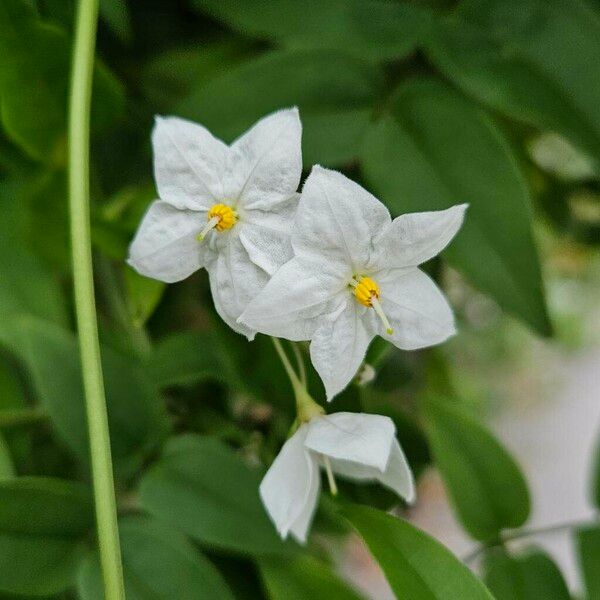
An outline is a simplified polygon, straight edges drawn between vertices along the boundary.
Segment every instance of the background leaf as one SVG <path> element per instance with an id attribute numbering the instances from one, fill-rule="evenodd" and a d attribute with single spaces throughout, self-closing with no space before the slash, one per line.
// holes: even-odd
<path id="1" fill-rule="evenodd" d="M 598 65 L 600 61 L 600 16 L 590 5 L 582 0 L 465 0 L 452 16 L 439 22 L 427 45 L 428 57 L 450 78 L 466 91 L 506 115 L 541 128 L 560 132 L 593 158 L 600 170 L 600 118 Z"/>
<path id="2" fill-rule="evenodd" d="M 128 600 L 167 600 L 175 598 L 183 600 L 233 600 L 233 596 L 224 580 L 214 565 L 206 558 L 181 534 L 154 520 L 141 517 L 129 517 L 120 520 L 119 524 L 121 540 L 126 596 Z M 94 552 L 87 556 L 81 565 L 77 580 L 78 594 L 82 600 L 100 600 L 104 599 L 101 569 L 98 553 Z"/>
<path id="3" fill-rule="evenodd" d="M 291 560 L 260 560 L 259 565 L 261 574 L 270 599 L 275 600 L 305 600 L 309 598 L 313 600 L 360 600 L 360 595 L 337 577 L 327 565 L 309 556 L 300 556 Z"/>
<path id="4" fill-rule="evenodd" d="M 40 22 L 33 7 L 22 0 L 4 0 L 0 7 L 0 117 L 7 135 L 34 158 L 55 164 L 63 164 L 66 147 L 66 112 L 71 44 L 65 32 L 57 26 Z M 123 91 L 119 83 L 105 67 L 97 65 L 94 81 L 94 98 L 91 122 L 96 130 L 100 130 L 112 124 L 123 108 L 124 100 Z"/>
<path id="5" fill-rule="evenodd" d="M 393 213 L 441 209 L 465 202 L 470 204 L 463 227 L 444 254 L 477 288 L 489 294 L 505 309 L 517 315 L 541 334 L 548 335 L 551 329 L 545 304 L 539 262 L 531 229 L 530 197 L 510 148 L 493 122 L 475 105 L 439 82 L 431 81 L 413 81 L 402 86 L 390 104 L 390 114 L 371 127 L 362 155 L 362 167 L 364 175 L 374 193 L 385 202 Z"/>
<path id="6" fill-rule="evenodd" d="M 93 506 L 89 490 L 81 484 L 46 478 L 18 478 L 7 481 L 0 481 L 0 556 L 5 557 L 0 562 L 0 591 L 27 596 L 47 596 L 67 589 L 73 582 L 81 551 L 81 539 L 93 526 Z"/>
<path id="7" fill-rule="evenodd" d="M 226 381 L 234 377 L 227 354 L 223 348 L 223 343 L 213 331 L 189 331 L 180 333 L 175 333 L 162 339 L 155 347 L 147 359 L 145 367 L 147 373 L 158 386 L 184 385 L 210 379 Z"/>
<path id="8" fill-rule="evenodd" d="M 320 162 L 324 164 L 338 164 L 356 157 L 371 118 L 372 107 L 381 82 L 381 73 L 376 67 L 340 52 L 317 51 L 283 51 L 269 53 L 232 68 L 225 74 L 211 80 L 194 91 L 174 109 L 177 114 L 201 122 L 213 132 L 228 141 L 239 135 L 257 120 L 274 110 L 296 105 L 300 108 L 303 126 L 302 146 L 305 166 Z"/>
<path id="9" fill-rule="evenodd" d="M 192 0 L 195 6 L 242 33 L 260 38 L 275 40 L 289 47 L 302 48 L 317 48 L 341 50 L 372 59 L 399 59 L 413 51 L 418 41 L 426 35 L 430 21 L 430 15 L 424 9 L 405 2 L 388 2 L 377 0 L 330 0 L 323 2 L 316 0 L 306 0 L 299 2 L 292 0 L 273 0 L 266 2 L 255 0 L 240 2 L 233 0 Z"/>
<path id="10" fill-rule="evenodd" d="M 258 554 L 280 553 L 293 546 L 280 541 L 259 499 L 258 488 L 261 478 L 260 473 L 247 467 L 241 459 L 225 445 L 215 439 L 193 435 L 186 435 L 171 439 L 166 445 L 160 460 L 144 475 L 140 487 L 140 502 L 146 510 L 205 545 L 236 552 Z"/>
<path id="11" fill-rule="evenodd" d="M 530 509 L 530 498 L 526 483 L 519 468 L 512 458 L 493 436 L 477 421 L 446 403 L 430 401 L 425 404 L 425 416 L 427 420 L 427 431 L 435 462 L 448 489 L 452 502 L 463 525 L 472 537 L 484 541 L 496 538 L 504 528 L 521 527 L 528 517 Z"/>
<path id="12" fill-rule="evenodd" d="M 576 530 L 576 541 L 580 566 L 584 581 L 588 600 L 596 600 L 600 599 L 600 573 L 598 566 L 600 559 L 600 527 L 587 527 Z"/>
<path id="13" fill-rule="evenodd" d="M 342 509 L 342 513 L 357 530 L 364 539 L 373 555 L 383 570 L 390 585 L 397 597 L 406 600 L 486 600 L 492 600 L 492 596 L 470 570 L 435 540 L 406 522 L 371 508 L 348 505 Z"/>
<path id="14" fill-rule="evenodd" d="M 17 352 L 28 369 L 38 396 L 62 440 L 71 448 L 79 458 L 87 462 L 89 453 L 84 400 L 77 341 L 74 334 L 48 323 L 32 318 L 22 318 L 12 324 L 18 331 L 19 340 Z M 124 475 L 139 467 L 146 455 L 160 441 L 166 430 L 164 407 L 156 389 L 130 358 L 122 357 L 104 346 L 102 354 L 113 458 L 116 468 Z"/>
<path id="15" fill-rule="evenodd" d="M 516 557 L 509 556 L 504 550 L 497 550 L 489 553 L 485 560 L 484 571 L 484 581 L 497 600 L 528 600 L 536 598 L 547 600 L 570 600 L 571 596 L 564 580 L 557 566 L 547 554 L 538 550 L 530 551 L 523 555 Z"/>

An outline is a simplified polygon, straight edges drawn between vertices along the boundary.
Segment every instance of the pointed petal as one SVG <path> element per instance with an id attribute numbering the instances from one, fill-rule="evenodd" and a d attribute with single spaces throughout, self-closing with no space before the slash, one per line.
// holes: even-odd
<path id="1" fill-rule="evenodd" d="M 301 138 L 302 129 L 297 108 L 278 111 L 263 118 L 232 144 L 231 149 L 239 158 L 236 168 L 244 182 L 239 193 L 239 205 L 247 210 L 255 209 L 268 210 L 275 204 L 290 197 L 298 188 L 302 171 Z"/>
<path id="2" fill-rule="evenodd" d="M 281 266 L 293 257 L 293 252 L 291 246 L 291 236 L 292 226 L 298 204 L 299 194 L 295 194 L 287 200 L 273 207 L 271 211 L 254 210 L 247 213 L 240 225 L 240 239 L 252 261 L 271 275 Z"/>
<path id="3" fill-rule="evenodd" d="M 415 486 L 412 472 L 397 440 L 393 438 L 388 464 L 384 472 L 377 468 L 341 459 L 330 459 L 333 471 L 339 476 L 356 481 L 377 481 L 393 491 L 408 503 L 413 503 L 415 499 Z"/>
<path id="4" fill-rule="evenodd" d="M 334 310 L 347 296 L 344 278 L 325 262 L 301 257 L 295 257 L 281 267 L 258 295 L 248 306 L 240 318 L 241 322 L 256 330 L 266 334 L 297 341 L 310 339 L 316 327 L 321 323 L 323 316 Z"/>
<path id="5" fill-rule="evenodd" d="M 161 199 L 176 207 L 198 210 L 208 210 L 215 202 L 225 201 L 223 183 L 228 164 L 230 149 L 201 125 L 175 117 L 157 117 L 152 136 L 154 156 L 154 168 L 156 183 Z"/>
<path id="6" fill-rule="evenodd" d="M 238 318 L 252 299 L 263 289 L 269 278 L 265 272 L 251 261 L 239 238 L 238 234 L 233 231 L 220 234 L 226 236 L 217 241 L 216 259 L 207 264 L 212 295 L 216 310 L 223 320 L 235 331 L 244 335 L 252 340 L 256 334 L 255 330 L 237 321 Z"/>
<path id="7" fill-rule="evenodd" d="M 368 346 L 376 332 L 372 311 L 361 306 L 348 294 L 348 300 L 345 308 L 332 317 L 326 318 L 315 332 L 312 338 L 310 349 L 312 363 L 323 381 L 326 390 L 327 400 L 330 401 L 349 384 L 359 368 L 365 356 Z"/>
<path id="8" fill-rule="evenodd" d="M 409 266 L 416 266 L 439 254 L 449 243 L 459 230 L 463 222 L 467 204 L 453 206 L 446 210 L 407 214 L 397 217 L 382 233 L 380 238 L 376 240 L 377 255 L 373 258 L 373 268 L 393 268 Z"/>
<path id="9" fill-rule="evenodd" d="M 373 248 L 373 238 L 392 222 L 389 213 L 385 206 L 363 188 L 340 173 L 315 166 L 304 185 L 295 225 L 295 231 L 291 242 L 297 255 L 312 256 L 316 253 L 323 256 L 327 256 L 330 261 L 340 261 L 347 265 L 350 277 L 361 270 L 368 264 Z"/>
<path id="10" fill-rule="evenodd" d="M 382 472 L 386 469 L 389 460 L 392 444 L 395 434 L 395 427 L 393 421 L 388 417 L 377 415 L 340 412 L 315 419 L 310 423 L 305 445 L 313 451 L 331 458 L 342 459 L 378 469 Z"/>
<path id="11" fill-rule="evenodd" d="M 128 263 L 142 275 L 170 283 L 182 280 L 203 266 L 209 255 L 209 251 L 198 242 L 196 237 L 206 220 L 205 214 L 195 211 L 177 209 L 164 201 L 155 201 L 147 211 L 129 248 Z"/>
<path id="12" fill-rule="evenodd" d="M 265 507 L 279 534 L 284 540 L 291 531 L 300 541 L 304 541 L 317 504 L 320 477 L 316 458 L 305 448 L 304 443 L 308 429 L 308 425 L 302 425 L 284 445 L 262 481 L 259 489 L 261 498 Z"/>
<path id="13" fill-rule="evenodd" d="M 378 322 L 379 335 L 389 340 L 400 349 L 412 350 L 442 343 L 455 333 L 455 329 L 453 312 L 444 295 L 434 282 L 423 272 L 416 268 L 394 270 L 381 274 L 377 280 L 381 291 L 380 303 L 394 330 L 391 336 L 385 333 L 383 326 Z"/>
<path id="14" fill-rule="evenodd" d="M 416 498 L 415 484 L 413 475 L 407 460 L 396 438 L 393 441 L 389 462 L 383 475 L 378 478 L 381 483 L 394 491 L 408 503 L 413 504 Z"/>

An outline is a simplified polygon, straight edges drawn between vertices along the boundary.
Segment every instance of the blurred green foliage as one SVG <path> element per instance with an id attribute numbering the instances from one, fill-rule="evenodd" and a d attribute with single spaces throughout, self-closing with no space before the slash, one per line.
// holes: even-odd
<path id="1" fill-rule="evenodd" d="M 286 438 L 294 416 L 291 390 L 268 338 L 251 343 L 227 330 L 214 314 L 204 273 L 171 287 L 139 277 L 124 262 L 131 237 L 154 194 L 149 140 L 154 114 L 175 114 L 199 121 L 229 142 L 268 111 L 295 104 L 301 109 L 305 170 L 318 163 L 342 170 L 381 198 L 394 214 L 470 203 L 466 224 L 453 245 L 427 268 L 442 285 L 449 279 L 446 260 L 477 293 L 542 336 L 552 336 L 538 245 L 540 230 L 582 255 L 600 243 L 600 10 L 592 0 L 270 0 L 102 1 L 92 116 L 92 223 L 99 318 L 128 599 L 360 598 L 336 574 L 330 547 L 353 528 L 363 537 L 399 599 L 490 598 L 484 586 L 440 545 L 407 523 L 365 506 L 390 509 L 397 500 L 381 488 L 340 482 L 341 499 L 323 498 L 308 548 L 280 542 L 259 501 L 258 482 Z M 8 597 L 103 598 L 89 488 L 88 443 L 72 303 L 65 175 L 66 117 L 74 2 L 66 0 L 1 0 L 0 5 L 0 537 L 0 592 Z M 465 531 L 485 544 L 484 579 L 497 599 L 568 598 L 562 577 L 550 558 L 536 551 L 517 556 L 496 548 L 508 528 L 522 527 L 530 511 L 525 478 L 509 454 L 469 412 L 473 400 L 456 381 L 455 364 L 442 349 L 403 354 L 377 341 L 368 353 L 378 377 L 366 385 L 354 384 L 328 408 L 389 414 L 416 474 L 432 463 L 439 467 Z M 577 534 L 589 599 L 598 593 L 598 530 L 588 529 Z M 468 309 L 457 301 L 459 330 L 471 327 Z M 319 378 L 309 371 L 310 392 L 323 399 Z M 492 355 L 490 333 L 474 331 L 481 345 Z"/>

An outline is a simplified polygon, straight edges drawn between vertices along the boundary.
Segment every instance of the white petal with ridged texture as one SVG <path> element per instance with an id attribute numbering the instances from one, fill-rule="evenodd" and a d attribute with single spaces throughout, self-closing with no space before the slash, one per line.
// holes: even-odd
<path id="1" fill-rule="evenodd" d="M 387 466 L 395 433 L 395 427 L 393 421 L 388 417 L 378 415 L 342 412 L 324 416 L 311 422 L 305 444 L 309 449 L 332 458 L 342 459 L 376 468 L 383 472 Z"/>
<path id="2" fill-rule="evenodd" d="M 301 138 L 302 129 L 297 108 L 292 108 L 275 112 L 263 118 L 232 144 L 231 150 L 242 158 L 236 165 L 243 183 L 238 196 L 239 206 L 245 210 L 268 210 L 297 191 L 302 171 Z"/>
<path id="3" fill-rule="evenodd" d="M 224 238 L 217 240 L 216 258 L 207 264 L 212 295 L 216 310 L 221 317 L 231 328 L 252 340 L 255 336 L 256 330 L 237 322 L 238 318 L 250 302 L 265 286 L 269 278 L 268 274 L 250 260 L 235 228 L 215 235 L 228 237 Z"/>
<path id="4" fill-rule="evenodd" d="M 463 222 L 467 204 L 453 206 L 447 210 L 405 214 L 398 217 L 383 231 L 376 241 L 377 252 L 372 261 L 373 268 L 393 268 L 418 265 L 437 255 L 449 244 L 460 228 Z"/>
<path id="5" fill-rule="evenodd" d="M 155 178 L 160 198 L 179 209 L 208 210 L 214 203 L 225 202 L 224 181 L 232 178 L 228 171 L 230 151 L 226 144 L 216 138 L 203 126 L 177 117 L 157 117 L 152 136 Z"/>
<path id="6" fill-rule="evenodd" d="M 329 262 L 338 261 L 344 263 L 352 274 L 358 274 L 369 261 L 373 252 L 373 238 L 389 225 L 391 218 L 386 207 L 366 190 L 338 172 L 315 166 L 304 185 L 292 239 L 292 244 L 297 255 L 313 256 L 318 255 L 328 258 Z"/>
<path id="7" fill-rule="evenodd" d="M 316 507 L 320 484 L 319 468 L 315 457 L 305 448 L 304 443 L 308 429 L 308 425 L 302 425 L 284 445 L 262 481 L 259 489 L 261 498 L 269 515 L 281 537 L 285 539 L 291 531 L 299 541 L 304 542 Z"/>
<path id="8" fill-rule="evenodd" d="M 381 295 L 379 299 L 384 312 L 388 318 L 394 331 L 392 335 L 385 333 L 383 326 L 378 322 L 379 333 L 399 348 L 405 350 L 413 350 L 439 344 L 455 334 L 454 315 L 445 296 L 429 276 L 417 268 L 412 268 L 385 272 L 376 276 Z"/>
<path id="9" fill-rule="evenodd" d="M 295 257 L 281 267 L 258 295 L 248 306 L 241 316 L 240 321 L 262 333 L 297 341 L 310 339 L 315 329 L 322 321 L 322 316 L 337 309 L 350 298 L 345 283 L 345 276 L 334 269 L 326 262 L 319 262 L 303 257 Z"/>
<path id="10" fill-rule="evenodd" d="M 162 201 L 154 201 L 147 211 L 129 248 L 128 263 L 142 275 L 169 283 L 182 280 L 203 266 L 210 256 L 210 250 L 200 244 L 196 237 L 206 220 L 205 213 L 186 210 L 179 210 Z"/>
<path id="11" fill-rule="evenodd" d="M 328 317 L 321 320 L 321 324 L 312 337 L 310 348 L 310 354 L 312 363 L 322 380 L 324 384 L 328 401 L 344 389 L 356 374 L 366 354 L 367 349 L 376 331 L 373 311 L 358 304 L 349 292 L 346 292 L 348 296 L 346 307 L 332 318 Z"/>

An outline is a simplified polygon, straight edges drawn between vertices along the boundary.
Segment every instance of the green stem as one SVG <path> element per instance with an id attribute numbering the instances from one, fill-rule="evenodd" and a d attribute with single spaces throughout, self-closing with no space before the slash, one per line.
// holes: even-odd
<path id="1" fill-rule="evenodd" d="M 12 408 L 0 410 L 0 429 L 5 429 L 37 423 L 46 419 L 47 417 L 46 413 L 39 407 L 27 407 L 23 408 Z"/>
<path id="2" fill-rule="evenodd" d="M 305 386 L 298 377 L 291 364 L 287 355 L 284 350 L 280 340 L 272 336 L 272 341 L 279 356 L 292 385 L 294 391 L 296 403 L 298 419 L 299 423 L 308 422 L 314 417 L 322 415 L 326 411 L 318 404 L 317 404 L 307 391 Z"/>
<path id="3" fill-rule="evenodd" d="M 498 540 L 483 544 L 474 549 L 473 551 L 462 559 L 466 564 L 470 563 L 482 553 L 491 548 L 502 546 L 506 543 L 515 540 L 526 537 L 545 535 L 588 526 L 598 526 L 599 520 L 573 520 L 538 528 L 522 529 L 502 535 Z"/>
<path id="4" fill-rule="evenodd" d="M 297 343 L 291 341 L 291 344 L 296 360 L 298 368 L 299 376 L 301 382 L 304 387 L 306 387 L 307 379 L 305 366 L 301 351 Z"/>
<path id="5" fill-rule="evenodd" d="M 80 0 L 77 13 L 72 66 L 69 114 L 69 189 L 74 290 L 82 370 L 86 402 L 97 525 L 105 595 L 106 600 L 125 600 L 124 591 L 109 433 L 99 345 L 94 293 L 89 210 L 89 142 L 90 112 L 98 6 L 97 0 Z"/>

